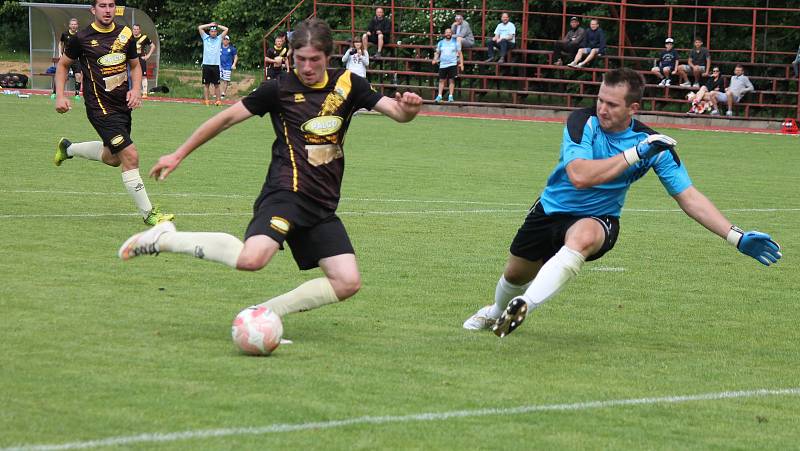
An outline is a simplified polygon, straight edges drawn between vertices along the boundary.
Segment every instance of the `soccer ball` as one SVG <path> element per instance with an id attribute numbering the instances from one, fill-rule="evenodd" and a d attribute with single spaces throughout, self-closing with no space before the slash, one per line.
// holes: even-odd
<path id="1" fill-rule="evenodd" d="M 244 352 L 251 355 L 268 355 L 279 346 L 283 331 L 283 326 L 280 317 L 270 309 L 262 306 L 250 306 L 239 313 L 234 320 L 232 326 L 232 338 L 237 347 Z"/>

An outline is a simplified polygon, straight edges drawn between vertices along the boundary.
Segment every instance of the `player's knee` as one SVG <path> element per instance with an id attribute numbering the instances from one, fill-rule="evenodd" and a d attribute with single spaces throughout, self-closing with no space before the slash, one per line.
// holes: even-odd
<path id="1" fill-rule="evenodd" d="M 358 273 L 349 275 L 330 280 L 331 284 L 338 299 L 342 301 L 356 294 L 360 289 L 362 285 L 360 276 Z"/>
<path id="2" fill-rule="evenodd" d="M 236 266 L 238 270 L 247 271 L 257 271 L 263 268 L 267 264 L 268 260 L 267 256 L 258 255 L 254 254 L 246 254 L 242 253 L 237 260 Z"/>

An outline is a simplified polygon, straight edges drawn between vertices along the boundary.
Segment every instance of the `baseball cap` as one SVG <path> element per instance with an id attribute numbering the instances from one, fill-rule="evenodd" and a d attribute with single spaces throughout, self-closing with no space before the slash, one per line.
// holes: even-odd
<path id="1" fill-rule="evenodd" d="M 225 35 L 223 38 L 223 40 L 229 40 L 231 39 L 230 36 L 231 35 Z"/>
<path id="2" fill-rule="evenodd" d="M 574 16 L 570 18 L 570 21 L 579 21 L 578 17 Z"/>
<path id="3" fill-rule="evenodd" d="M 211 26 L 210 28 L 209 26 L 209 31 L 216 31 L 218 30 L 217 26 Z"/>
<path id="4" fill-rule="evenodd" d="M 670 37 L 665 40 L 665 43 L 674 43 L 674 42 L 673 38 Z"/>

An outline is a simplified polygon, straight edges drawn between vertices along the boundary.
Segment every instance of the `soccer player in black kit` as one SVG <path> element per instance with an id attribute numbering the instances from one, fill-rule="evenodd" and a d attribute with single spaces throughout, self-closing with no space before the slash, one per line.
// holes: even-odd
<path id="1" fill-rule="evenodd" d="M 163 223 L 128 239 L 119 250 L 119 257 L 125 260 L 142 255 L 153 255 L 163 252 L 181 253 L 221 263 L 240 270 L 254 271 L 265 267 L 286 241 L 301 271 L 320 267 L 325 276 L 304 283 L 295 289 L 262 303 L 280 315 L 308 310 L 349 298 L 359 290 L 361 282 L 354 251 L 342 222 L 336 214 L 344 168 L 343 142 L 352 114 L 361 108 L 373 109 L 399 122 L 410 122 L 419 112 L 423 99 L 409 92 L 390 98 L 372 91 L 366 80 L 344 69 L 325 69 L 333 48 L 331 29 L 320 19 L 309 19 L 298 25 L 291 38 L 294 69 L 264 83 L 246 98 L 205 122 L 175 152 L 161 157 L 149 174 L 162 180 L 175 170 L 186 156 L 224 130 L 255 115 L 269 115 L 277 137 L 272 146 L 272 159 L 261 194 L 255 202 L 253 217 L 247 229 L 244 242 L 226 233 L 180 232 L 170 223 Z"/>
<path id="2" fill-rule="evenodd" d="M 70 37 L 78 33 L 79 25 L 78 18 L 71 18 L 69 22 L 68 29 L 61 34 L 59 42 L 59 56 L 63 55 Z M 75 83 L 75 98 L 80 100 L 80 96 L 82 77 L 81 68 L 76 60 L 70 67 L 70 71 L 69 75 L 74 77 Z M 55 86 L 51 99 L 56 99 Z"/>
<path id="3" fill-rule="evenodd" d="M 101 162 L 114 167 L 121 166 L 123 183 L 134 201 L 146 225 L 152 225 L 173 219 L 174 215 L 161 213 L 151 204 L 138 169 L 139 159 L 136 148 L 131 139 L 131 110 L 141 105 L 141 72 L 132 29 L 114 22 L 116 3 L 112 0 L 94 0 L 91 11 L 95 18 L 89 26 L 70 37 L 65 50 L 58 63 L 55 77 L 56 91 L 56 111 L 63 114 L 71 109 L 70 101 L 64 95 L 64 86 L 69 68 L 75 61 L 80 61 L 84 77 L 84 94 L 87 117 L 103 141 L 73 143 L 63 137 L 59 140 L 54 158 L 55 165 L 59 166 L 66 160 L 76 156 Z M 132 77 L 130 91 L 128 76 Z"/>

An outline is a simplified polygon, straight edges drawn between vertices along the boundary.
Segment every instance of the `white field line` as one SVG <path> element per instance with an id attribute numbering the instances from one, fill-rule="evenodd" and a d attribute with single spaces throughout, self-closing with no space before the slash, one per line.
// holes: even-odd
<path id="1" fill-rule="evenodd" d="M 0 449 L 0 451 L 46 451 L 84 449 L 113 446 L 125 446 L 146 443 L 162 443 L 196 439 L 269 434 L 313 430 L 322 430 L 369 424 L 374 425 L 415 422 L 442 421 L 453 419 L 475 417 L 515 415 L 553 411 L 580 411 L 618 407 L 667 404 L 775 396 L 793 396 L 800 395 L 800 388 L 787 388 L 785 389 L 763 389 L 744 391 L 733 391 L 688 395 L 581 402 L 562 404 L 531 405 L 507 408 L 492 408 L 435 412 L 393 416 L 366 416 L 327 421 L 300 423 L 280 423 L 257 427 L 243 427 L 195 430 L 167 433 L 146 433 L 135 435 L 111 437 L 102 439 L 54 444 L 32 444 Z"/>
<path id="2" fill-rule="evenodd" d="M 605 272 L 624 272 L 626 268 L 622 267 L 604 267 L 600 266 L 602 267 L 593 267 L 589 268 L 590 271 Z"/>

